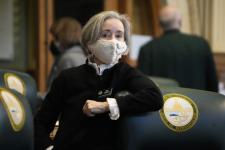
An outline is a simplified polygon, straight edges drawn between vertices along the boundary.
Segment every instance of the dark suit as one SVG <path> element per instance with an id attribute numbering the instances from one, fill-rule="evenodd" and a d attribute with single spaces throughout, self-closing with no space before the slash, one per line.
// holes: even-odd
<path id="1" fill-rule="evenodd" d="M 211 50 L 206 40 L 197 36 L 189 35 L 181 33 L 177 30 L 171 30 L 166 32 L 160 37 L 149 42 L 143 46 L 140 51 L 138 62 L 138 68 L 144 73 L 148 75 L 155 76 L 170 78 L 177 80 L 179 82 L 180 86 L 185 87 L 205 90 L 214 91 L 218 91 L 218 82 L 216 74 L 214 62 Z"/>

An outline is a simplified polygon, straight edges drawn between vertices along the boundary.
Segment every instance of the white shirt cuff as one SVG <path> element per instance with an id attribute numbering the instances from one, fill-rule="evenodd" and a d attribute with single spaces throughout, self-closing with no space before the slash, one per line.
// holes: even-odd
<path id="1" fill-rule="evenodd" d="M 115 98 L 106 98 L 109 105 L 109 109 L 110 111 L 109 115 L 111 120 L 117 120 L 120 116 L 119 108 L 117 102 Z"/>
<path id="2" fill-rule="evenodd" d="M 50 146 L 45 149 L 47 150 L 52 150 L 54 146 L 52 145 L 50 145 Z"/>

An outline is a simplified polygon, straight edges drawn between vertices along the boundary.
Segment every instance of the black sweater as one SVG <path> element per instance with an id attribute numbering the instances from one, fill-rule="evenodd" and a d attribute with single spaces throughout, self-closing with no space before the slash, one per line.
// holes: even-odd
<path id="1" fill-rule="evenodd" d="M 69 150 L 73 149 L 80 150 L 110 150 L 115 149 L 116 141 L 116 128 L 117 124 L 121 118 L 128 115 L 150 111 L 155 111 L 161 109 L 163 102 L 161 93 L 155 84 L 141 73 L 127 65 L 123 63 L 118 63 L 110 69 L 105 70 L 102 76 L 97 75 L 95 70 L 92 66 L 85 64 L 75 68 L 68 69 L 62 72 L 56 80 L 54 81 L 50 91 L 47 95 L 43 103 L 41 108 L 36 116 L 34 121 L 35 125 L 35 150 L 43 150 L 50 145 L 53 144 L 55 149 L 60 150 Z M 87 99 L 90 99 L 104 102 L 106 97 L 115 97 L 119 107 L 121 117 L 116 121 L 110 120 L 108 113 L 97 115 L 94 117 L 88 117 L 82 113 L 83 106 Z M 59 129 L 55 138 L 54 141 L 50 141 L 49 134 L 55 126 L 55 122 L 60 117 L 60 122 Z M 128 95 L 123 95 L 117 94 L 122 91 L 129 91 Z M 103 95 L 106 90 L 113 92 L 109 95 Z"/>

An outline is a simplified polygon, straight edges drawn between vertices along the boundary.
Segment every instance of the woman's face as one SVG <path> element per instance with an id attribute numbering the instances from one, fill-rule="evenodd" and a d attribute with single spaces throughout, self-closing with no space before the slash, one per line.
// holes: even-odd
<path id="1" fill-rule="evenodd" d="M 102 64 L 113 64 L 117 63 L 120 58 L 121 58 L 122 54 L 126 51 L 127 47 L 125 42 L 124 41 L 124 27 L 121 21 L 117 19 L 113 18 L 111 18 L 104 21 L 100 36 L 100 37 L 97 42 L 90 45 L 89 44 L 89 48 L 94 57 L 93 61 L 97 64 L 99 65 Z"/>
<path id="2" fill-rule="evenodd" d="M 117 19 L 113 18 L 109 18 L 111 19 L 108 19 L 104 22 L 102 30 L 100 37 L 100 39 L 104 39 L 109 40 L 115 39 L 119 41 L 124 41 L 124 27 L 121 21 Z"/>

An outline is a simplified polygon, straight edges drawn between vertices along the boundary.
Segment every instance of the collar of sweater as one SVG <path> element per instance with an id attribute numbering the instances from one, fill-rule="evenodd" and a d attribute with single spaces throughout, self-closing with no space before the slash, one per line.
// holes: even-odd
<path id="1" fill-rule="evenodd" d="M 115 64 L 105 64 L 97 65 L 97 64 L 92 62 L 89 60 L 88 59 L 88 64 L 94 68 L 95 68 L 97 74 L 101 76 L 106 69 L 108 69 L 112 68 Z"/>

